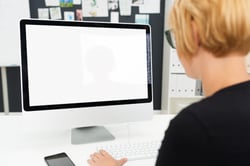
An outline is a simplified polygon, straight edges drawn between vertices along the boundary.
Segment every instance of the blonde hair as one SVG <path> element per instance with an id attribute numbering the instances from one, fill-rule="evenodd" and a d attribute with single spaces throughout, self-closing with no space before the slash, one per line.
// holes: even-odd
<path id="1" fill-rule="evenodd" d="M 250 50 L 250 0 L 176 0 L 170 12 L 169 19 L 169 26 L 173 29 L 176 41 L 177 46 L 181 52 L 186 53 L 189 58 L 197 51 L 197 46 L 194 42 L 193 32 L 192 27 L 192 22 L 196 25 L 198 33 L 199 43 L 203 48 L 213 53 L 216 57 L 221 57 L 225 55 L 230 52 L 239 52 L 243 54 L 247 54 Z"/>

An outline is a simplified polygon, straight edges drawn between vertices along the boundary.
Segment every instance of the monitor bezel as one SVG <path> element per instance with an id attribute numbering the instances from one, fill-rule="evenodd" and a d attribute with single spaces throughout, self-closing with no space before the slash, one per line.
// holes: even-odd
<path id="1" fill-rule="evenodd" d="M 56 109 L 63 109 L 74 108 L 87 107 L 108 106 L 117 105 L 132 104 L 143 103 L 147 103 L 152 102 L 152 74 L 151 49 L 151 29 L 150 25 L 144 24 L 119 23 L 100 22 L 80 21 L 73 21 L 51 20 L 44 20 L 28 19 L 24 19 L 20 21 L 20 29 L 21 51 L 21 73 L 22 91 L 22 95 L 23 107 L 25 111 L 36 111 Z M 146 98 L 131 99 L 125 100 L 101 101 L 95 102 L 74 103 L 46 105 L 40 105 L 32 106 L 30 105 L 29 88 L 29 81 L 27 52 L 26 33 L 26 25 L 32 25 L 63 26 L 86 27 L 114 28 L 118 28 L 141 29 L 146 29 L 147 45 L 147 55 L 148 85 L 147 87 L 148 91 L 148 97 Z"/>

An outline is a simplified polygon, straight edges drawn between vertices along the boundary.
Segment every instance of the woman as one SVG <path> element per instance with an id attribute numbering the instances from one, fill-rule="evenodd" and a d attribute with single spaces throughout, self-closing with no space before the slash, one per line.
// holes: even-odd
<path id="1" fill-rule="evenodd" d="M 241 166 L 250 165 L 250 78 L 246 70 L 245 63 L 245 56 L 250 50 L 250 0 L 176 0 L 170 14 L 169 21 L 171 29 L 166 32 L 169 43 L 176 48 L 180 60 L 185 69 L 187 75 L 192 78 L 201 80 L 205 97 L 204 99 L 185 108 L 171 121 L 169 127 L 166 132 L 156 162 L 156 166 L 175 166 L 179 165 L 196 166 L 234 165 Z M 88 162 L 92 166 L 122 166 L 127 159 L 115 160 L 105 150 L 98 153 L 93 154 Z"/>

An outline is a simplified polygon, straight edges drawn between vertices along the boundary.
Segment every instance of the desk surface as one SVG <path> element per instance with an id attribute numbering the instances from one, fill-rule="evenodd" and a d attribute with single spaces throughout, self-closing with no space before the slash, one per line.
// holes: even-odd
<path id="1" fill-rule="evenodd" d="M 161 139 L 164 135 L 164 133 L 170 121 L 173 117 L 173 115 L 158 115 L 154 115 L 153 119 L 149 121 L 128 123 L 129 124 L 123 124 L 109 125 L 105 126 L 116 138 L 116 140 L 89 144 L 73 145 L 71 143 L 71 129 L 60 128 L 35 128 L 23 122 L 22 116 L 0 116 L 0 165 L 9 166 L 19 165 L 30 166 L 47 166 L 43 158 L 45 156 L 62 152 L 66 152 L 77 166 L 84 166 L 88 165 L 86 161 L 91 153 L 95 152 L 97 146 L 100 145 L 142 140 Z M 152 166 L 154 165 L 155 160 L 152 159 L 148 160 L 130 161 L 125 166 L 133 166 L 137 165 Z"/>

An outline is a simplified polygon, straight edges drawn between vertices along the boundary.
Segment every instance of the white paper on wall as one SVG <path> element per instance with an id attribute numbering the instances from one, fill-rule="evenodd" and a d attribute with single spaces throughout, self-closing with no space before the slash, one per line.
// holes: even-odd
<path id="1" fill-rule="evenodd" d="M 109 10 L 113 10 L 118 11 L 119 5 L 119 0 L 108 0 L 108 6 Z"/>
<path id="2" fill-rule="evenodd" d="M 83 17 L 108 17 L 108 1 L 106 0 L 82 0 L 82 7 L 83 13 Z"/>
<path id="3" fill-rule="evenodd" d="M 41 19 L 49 19 L 49 9 L 47 8 L 38 8 L 38 18 Z"/>
<path id="4" fill-rule="evenodd" d="M 117 23 L 119 22 L 119 12 L 111 12 L 110 18 L 110 22 Z"/>
<path id="5" fill-rule="evenodd" d="M 50 8 L 50 15 L 51 19 L 55 20 L 62 19 L 61 12 L 61 8 L 59 7 L 53 7 L 55 8 Z"/>
<path id="6" fill-rule="evenodd" d="M 45 0 L 45 5 L 48 6 L 59 6 L 59 0 Z"/>
<path id="7" fill-rule="evenodd" d="M 121 15 L 126 16 L 130 16 L 131 14 L 131 10 L 132 0 L 119 0 L 120 14 Z"/>
<path id="8" fill-rule="evenodd" d="M 144 3 L 141 5 L 139 5 L 139 12 L 142 13 L 160 13 L 160 0 L 144 0 Z"/>
<path id="9" fill-rule="evenodd" d="M 78 5 L 82 4 L 81 3 L 81 0 L 73 0 L 73 4 Z"/>
<path id="10" fill-rule="evenodd" d="M 144 0 L 132 0 L 132 6 L 139 6 L 144 4 Z"/>

